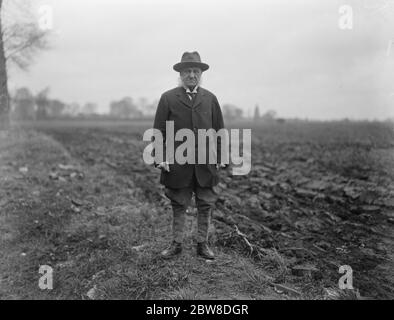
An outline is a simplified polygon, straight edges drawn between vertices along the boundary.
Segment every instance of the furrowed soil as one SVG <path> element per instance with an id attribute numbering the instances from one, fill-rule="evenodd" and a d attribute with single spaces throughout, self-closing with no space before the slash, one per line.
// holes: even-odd
<path id="1" fill-rule="evenodd" d="M 153 124 L 147 122 L 57 122 L 27 124 L 0 135 L 0 299 L 394 299 L 394 234 L 393 230 L 394 218 L 394 135 L 392 123 L 280 123 L 270 124 L 236 123 L 230 125 L 235 128 L 252 128 L 252 170 L 247 176 L 233 176 L 231 169 L 221 171 L 220 194 L 213 213 L 210 243 L 216 255 L 216 261 L 210 262 L 197 257 L 195 252 L 196 208 L 188 208 L 183 255 L 168 261 L 160 259 L 159 253 L 171 241 L 171 207 L 159 183 L 159 171 L 143 162 L 142 153 L 147 143 L 142 141 L 143 132 Z M 53 290 L 41 290 L 38 285 L 41 275 L 38 268 L 44 264 L 53 268 Z M 338 272 L 341 266 L 351 266 L 354 289 L 341 290 L 337 282 L 345 274 Z"/>

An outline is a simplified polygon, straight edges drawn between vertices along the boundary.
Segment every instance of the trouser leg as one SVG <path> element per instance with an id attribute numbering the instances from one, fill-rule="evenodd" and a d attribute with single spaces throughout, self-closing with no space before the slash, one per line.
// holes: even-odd
<path id="1" fill-rule="evenodd" d="M 204 242 L 208 241 L 208 234 L 209 226 L 211 222 L 212 211 L 216 200 L 216 194 L 212 188 L 206 188 L 196 187 L 195 191 L 196 199 L 197 211 L 198 209 L 197 224 L 198 229 L 197 232 L 197 242 Z"/>
<path id="2" fill-rule="evenodd" d="M 173 217 L 172 224 L 172 228 L 173 240 L 179 243 L 183 242 L 184 233 L 185 217 L 186 209 L 184 206 L 176 204 L 177 203 L 172 203 Z"/>
<path id="3" fill-rule="evenodd" d="M 171 200 L 172 209 L 173 215 L 172 224 L 172 228 L 173 240 L 179 243 L 183 243 L 184 232 L 185 218 L 186 210 L 190 202 L 192 194 L 192 190 L 190 188 L 174 189 L 166 188 L 165 191 L 166 196 Z"/>
<path id="4" fill-rule="evenodd" d="M 199 205 L 198 208 L 197 224 L 198 228 L 197 233 L 197 242 L 204 242 L 208 241 L 208 233 L 210 221 L 211 211 L 211 207 L 206 205 Z"/>

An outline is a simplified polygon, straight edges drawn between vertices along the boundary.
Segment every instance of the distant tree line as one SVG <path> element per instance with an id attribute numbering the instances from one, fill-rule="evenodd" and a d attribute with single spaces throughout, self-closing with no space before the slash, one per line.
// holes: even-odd
<path id="1" fill-rule="evenodd" d="M 266 111 L 263 115 L 260 115 L 260 109 L 258 105 L 256 105 L 254 110 L 253 119 L 254 121 L 259 122 L 283 122 L 286 120 L 279 118 L 277 118 L 277 114 L 275 110 L 270 110 Z M 228 120 L 238 120 L 244 118 L 244 114 L 243 110 L 236 106 L 232 104 L 224 104 L 222 107 L 223 117 Z"/>
<path id="2" fill-rule="evenodd" d="M 11 108 L 11 117 L 15 120 L 39 120 L 65 118 L 94 118 L 127 119 L 150 118 L 154 117 L 157 107 L 158 101 L 149 102 L 146 98 L 141 98 L 136 101 L 132 97 L 128 96 L 118 100 L 110 101 L 109 108 L 107 113 L 99 112 L 97 103 L 91 102 L 87 102 L 82 105 L 76 102 L 70 103 L 65 102 L 58 99 L 54 99 L 49 96 L 50 89 L 46 88 L 34 95 L 29 88 L 23 87 L 17 89 L 10 94 Z M 227 120 L 239 120 L 245 117 L 242 109 L 232 104 L 223 104 L 222 109 L 223 117 Z M 284 122 L 285 120 L 277 117 L 277 113 L 273 110 L 269 110 L 260 116 L 260 110 L 257 104 L 254 110 L 253 120 L 257 122 Z"/>
<path id="3" fill-rule="evenodd" d="M 256 105 L 254 111 L 253 120 L 256 122 L 261 122 L 270 123 L 274 122 L 283 123 L 285 122 L 285 119 L 277 117 L 277 112 L 274 110 L 270 110 L 266 111 L 263 115 L 260 115 L 260 110 L 258 105 Z"/>
<path id="4" fill-rule="evenodd" d="M 140 98 L 138 102 L 134 102 L 133 98 L 129 97 L 125 97 L 118 101 L 111 101 L 110 106 L 109 114 L 111 117 L 125 119 L 147 117 L 153 117 L 155 113 L 157 107 L 158 101 L 154 101 L 153 103 L 149 103 L 146 98 Z"/>
<path id="5" fill-rule="evenodd" d="M 88 102 L 82 105 L 76 102 L 70 103 L 65 102 L 58 99 L 53 99 L 49 97 L 49 87 L 34 95 L 26 86 L 15 90 L 15 92 L 11 92 L 11 117 L 15 120 L 40 120 L 64 118 L 88 118 L 105 117 L 115 119 L 128 119 L 148 117 L 153 116 L 157 106 L 157 101 L 149 103 L 146 98 L 141 98 L 136 104 L 131 97 L 126 97 L 119 100 L 110 102 L 109 108 L 109 112 L 104 114 L 99 112 L 97 103 Z"/>

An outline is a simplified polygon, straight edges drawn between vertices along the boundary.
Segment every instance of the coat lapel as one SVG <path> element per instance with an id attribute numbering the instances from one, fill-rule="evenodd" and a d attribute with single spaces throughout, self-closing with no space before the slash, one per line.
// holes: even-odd
<path id="1" fill-rule="evenodd" d="M 202 102 L 203 96 L 205 95 L 204 90 L 200 87 L 199 89 L 198 87 L 198 92 L 195 98 L 195 99 L 194 103 L 193 108 L 197 108 Z"/>
<path id="2" fill-rule="evenodd" d="M 185 105 L 190 108 L 192 108 L 192 102 L 188 97 L 185 91 L 182 87 L 179 87 L 179 89 L 176 94 L 180 101 Z"/>

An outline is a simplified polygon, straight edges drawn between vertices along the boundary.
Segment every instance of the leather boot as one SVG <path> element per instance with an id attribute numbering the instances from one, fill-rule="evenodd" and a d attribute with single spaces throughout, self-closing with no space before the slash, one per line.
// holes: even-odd
<path id="1" fill-rule="evenodd" d="M 202 257 L 206 259 L 213 260 L 214 258 L 214 254 L 212 251 L 208 246 L 206 242 L 199 242 L 201 243 L 197 243 L 197 254 Z"/>
<path id="2" fill-rule="evenodd" d="M 161 257 L 167 259 L 175 256 L 181 253 L 182 251 L 182 244 L 175 241 L 174 241 L 169 245 L 170 246 L 161 252 Z"/>

